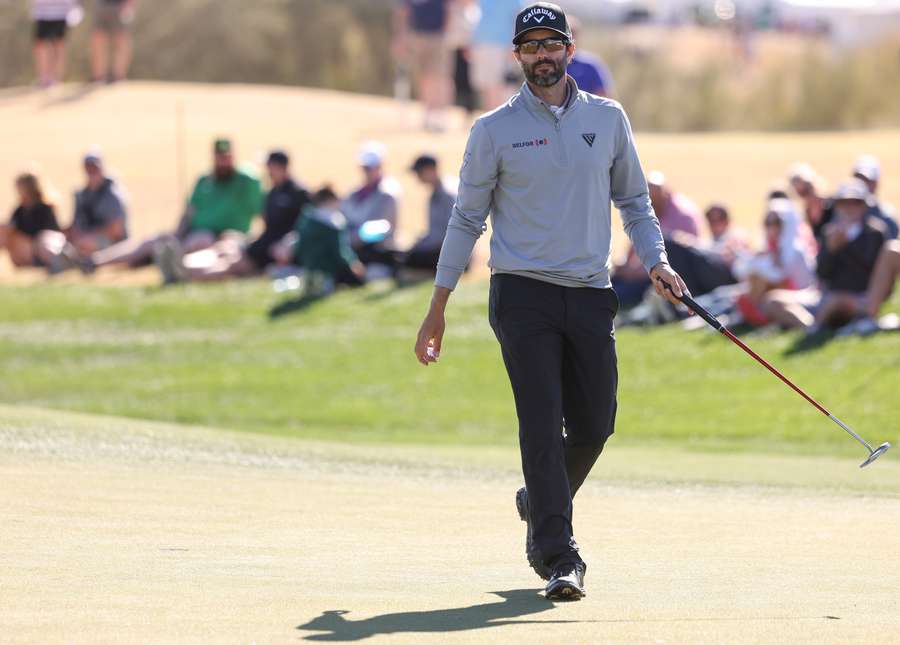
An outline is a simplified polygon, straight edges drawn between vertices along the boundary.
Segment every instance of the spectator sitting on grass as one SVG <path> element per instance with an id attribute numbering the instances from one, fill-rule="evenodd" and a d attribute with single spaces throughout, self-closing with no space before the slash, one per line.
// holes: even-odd
<path id="1" fill-rule="evenodd" d="M 340 202 L 333 190 L 327 186 L 318 190 L 312 197 L 312 204 L 306 207 L 297 222 L 296 230 L 287 236 L 273 248 L 273 256 L 282 265 L 295 265 L 303 268 L 307 295 L 322 295 L 332 292 L 337 285 L 360 286 L 365 282 L 365 267 L 359 262 L 350 245 L 346 219 L 340 210 Z"/>
<path id="2" fill-rule="evenodd" d="M 201 177 L 197 183 L 174 236 L 185 253 L 207 249 L 224 237 L 241 237 L 249 231 L 253 217 L 260 212 L 262 194 L 259 180 L 248 171 L 235 167 L 231 142 L 226 139 L 217 139 L 214 145 L 214 167 L 212 173 Z M 138 241 L 129 241 L 95 253 L 91 257 L 91 262 L 96 266 L 123 264 L 135 267 L 145 265 L 153 259 L 155 249 L 171 238 L 169 233 Z"/>
<path id="3" fill-rule="evenodd" d="M 396 182 L 384 176 L 384 146 L 377 142 L 368 142 L 361 148 L 358 158 L 364 177 L 364 184 L 343 201 L 340 209 L 346 218 L 351 245 L 359 260 L 366 266 L 379 265 L 378 271 L 393 273 L 397 267 L 393 243 L 397 220 L 398 207 Z"/>
<path id="4" fill-rule="evenodd" d="M 699 235 L 699 210 L 695 204 L 683 194 L 675 192 L 667 186 L 665 176 L 659 171 L 650 172 L 647 178 L 649 193 L 652 205 L 659 222 L 664 238 L 672 238 L 676 231 L 686 233 L 695 238 Z M 640 302 L 650 283 L 646 270 L 632 247 L 628 251 L 625 261 L 615 266 L 612 280 L 613 286 L 623 307 L 630 307 Z"/>
<path id="5" fill-rule="evenodd" d="M 704 213 L 711 238 L 710 250 L 731 266 L 740 255 L 746 254 L 749 248 L 745 231 L 733 225 L 729 212 L 726 206 L 717 203 L 709 206 Z"/>
<path id="6" fill-rule="evenodd" d="M 411 168 L 420 182 L 431 189 L 428 205 L 428 231 L 405 253 L 400 254 L 400 263 L 404 268 L 419 269 L 435 272 L 438 259 L 448 224 L 456 199 L 456 192 L 449 181 L 440 175 L 437 161 L 434 156 L 425 154 L 418 157 L 414 162 Z"/>
<path id="7" fill-rule="evenodd" d="M 184 255 L 180 242 L 174 237 L 161 242 L 157 250 L 157 260 L 165 284 L 187 280 L 212 281 L 260 274 L 275 261 L 271 251 L 277 242 L 293 230 L 302 210 L 309 202 L 309 193 L 293 179 L 290 173 L 288 155 L 279 149 L 268 154 L 267 168 L 272 188 L 266 197 L 263 214 L 265 229 L 259 237 L 247 245 L 243 246 L 241 237 L 225 236 L 209 248 Z"/>
<path id="8" fill-rule="evenodd" d="M 832 203 L 823 196 L 825 185 L 823 180 L 808 163 L 797 163 L 789 170 L 789 184 L 801 202 L 805 216 L 806 224 L 809 228 L 814 239 L 820 241 L 822 231 L 826 224 L 827 211 Z"/>
<path id="9" fill-rule="evenodd" d="M 719 287 L 736 283 L 732 270 L 732 266 L 739 254 L 746 253 L 746 245 L 741 234 L 731 227 L 729 214 L 726 208 L 720 205 L 713 205 L 706 212 L 706 218 L 709 225 L 712 238 L 710 242 L 684 231 L 678 230 L 671 231 L 665 238 L 666 251 L 670 263 L 683 279 L 694 297 L 704 295 Z"/>
<path id="10" fill-rule="evenodd" d="M 877 158 L 871 155 L 863 155 L 856 162 L 853 168 L 853 176 L 866 184 L 870 191 L 869 206 L 866 217 L 873 217 L 881 221 L 885 226 L 889 239 L 896 239 L 898 235 L 898 223 L 896 217 L 896 212 L 893 206 L 879 199 L 877 195 L 881 173 L 880 164 Z"/>
<path id="11" fill-rule="evenodd" d="M 737 307 L 744 321 L 754 326 L 763 326 L 771 322 L 765 312 L 769 293 L 787 291 L 795 292 L 811 289 L 815 281 L 813 261 L 808 254 L 805 242 L 801 239 L 797 228 L 789 226 L 797 217 L 793 203 L 788 198 L 775 198 L 768 203 L 764 219 L 764 248 L 756 255 L 739 259 L 734 266 L 734 272 L 747 289 L 737 298 Z M 818 298 L 818 292 L 814 289 L 805 296 L 810 300 Z M 791 294 L 802 299 L 803 295 Z"/>
<path id="12" fill-rule="evenodd" d="M 885 241 L 884 227 L 879 221 L 865 218 L 869 189 L 858 179 L 842 184 L 835 196 L 835 218 L 823 228 L 821 247 L 817 259 L 817 270 L 823 289 L 817 304 L 813 305 L 797 297 L 796 292 L 773 292 L 767 300 L 766 312 L 774 321 L 787 328 L 801 328 L 813 333 L 824 327 L 836 327 L 846 324 L 859 314 L 875 265 Z"/>
<path id="13" fill-rule="evenodd" d="M 51 273 L 56 273 L 76 265 L 88 272 L 94 268 L 89 259 L 96 252 L 109 248 L 127 238 L 127 201 L 121 186 L 105 172 L 103 161 L 98 151 L 94 150 L 84 156 L 83 165 L 87 180 L 85 188 L 75 194 L 75 212 L 71 226 L 62 232 L 47 231 L 40 239 L 41 255 Z"/>
<path id="14" fill-rule="evenodd" d="M 8 225 L 0 225 L 0 250 L 6 249 L 13 265 L 19 267 L 44 266 L 45 259 L 50 259 L 46 255 L 42 257 L 41 241 L 47 231 L 60 232 L 53 205 L 48 202 L 37 176 L 31 173 L 23 173 L 16 178 L 15 185 L 19 198 L 19 204 L 13 213 Z"/>
<path id="15" fill-rule="evenodd" d="M 875 265 L 865 296 L 857 302 L 856 319 L 837 331 L 841 335 L 868 335 L 877 331 L 882 327 L 877 318 L 881 308 L 893 292 L 894 286 L 900 274 L 900 240 L 888 240 L 882 247 Z M 887 326 L 896 328 L 897 320 Z"/>

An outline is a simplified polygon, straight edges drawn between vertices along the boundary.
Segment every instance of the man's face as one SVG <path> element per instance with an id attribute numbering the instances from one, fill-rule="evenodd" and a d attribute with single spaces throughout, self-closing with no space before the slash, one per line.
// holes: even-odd
<path id="1" fill-rule="evenodd" d="M 423 166 L 415 173 L 419 181 L 424 184 L 430 185 L 435 183 L 437 176 L 437 169 L 433 166 Z"/>
<path id="2" fill-rule="evenodd" d="M 775 242 L 779 240 L 781 235 L 782 227 L 781 221 L 776 213 L 771 212 L 766 215 L 764 223 L 766 237 L 769 242 Z"/>
<path id="3" fill-rule="evenodd" d="M 267 163 L 267 169 L 271 183 L 277 186 L 284 182 L 287 176 L 287 167 L 279 163 Z"/>
<path id="4" fill-rule="evenodd" d="M 852 199 L 844 199 L 835 201 L 835 209 L 839 218 L 851 225 L 861 222 L 863 220 L 867 207 L 866 202 L 862 200 Z"/>
<path id="5" fill-rule="evenodd" d="M 813 186 L 810 182 L 798 177 L 791 177 L 790 182 L 792 187 L 800 199 L 805 199 L 813 195 Z"/>
<path id="6" fill-rule="evenodd" d="M 721 209 L 713 208 L 706 213 L 706 218 L 711 235 L 715 238 L 719 238 L 726 233 L 729 224 L 727 216 Z"/>
<path id="7" fill-rule="evenodd" d="M 91 161 L 86 161 L 84 164 L 84 168 L 88 183 L 93 184 L 98 182 L 103 176 L 102 167 L 98 164 Z"/>
<path id="8" fill-rule="evenodd" d="M 655 204 L 660 204 L 665 201 L 666 193 L 665 188 L 661 185 L 650 184 L 648 187 L 649 194 L 651 201 Z"/>
<path id="9" fill-rule="evenodd" d="M 362 166 L 362 171 L 364 175 L 364 180 L 366 185 L 371 185 L 381 180 L 382 176 L 382 170 L 381 166 Z"/>
<path id="10" fill-rule="evenodd" d="M 553 41 L 565 41 L 559 33 L 544 29 L 536 29 L 526 33 L 514 54 L 521 67 L 526 78 L 529 82 L 540 87 L 549 87 L 554 85 L 562 79 L 566 73 L 567 66 L 575 52 L 574 44 L 559 48 L 559 44 Z M 545 40 L 549 40 L 537 48 L 535 53 L 526 53 L 522 47 L 528 48 L 527 43 Z"/>
<path id="11" fill-rule="evenodd" d="M 227 174 L 234 170 L 234 160 L 233 153 L 229 152 L 216 152 L 214 155 L 214 168 L 217 175 L 223 174 Z"/>

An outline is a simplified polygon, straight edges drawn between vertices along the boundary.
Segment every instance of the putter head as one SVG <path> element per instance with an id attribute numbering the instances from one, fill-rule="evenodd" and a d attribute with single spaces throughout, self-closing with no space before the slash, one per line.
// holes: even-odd
<path id="1" fill-rule="evenodd" d="M 890 448 L 892 444 L 885 442 L 875 449 L 871 453 L 865 461 L 861 465 L 860 463 L 860 468 L 865 467 L 873 462 Z"/>

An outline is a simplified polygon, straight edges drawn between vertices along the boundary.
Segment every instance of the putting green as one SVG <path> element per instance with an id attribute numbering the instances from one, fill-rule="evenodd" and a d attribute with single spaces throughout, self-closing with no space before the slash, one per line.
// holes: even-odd
<path id="1" fill-rule="evenodd" d="M 580 603 L 554 606 L 539 596 L 540 583 L 523 562 L 523 528 L 514 511 L 515 456 L 495 451 L 345 446 L 301 442 L 141 422 L 2 407 L 0 411 L 0 526 L 4 526 L 0 629 L 11 642 L 157 641 L 162 642 L 282 642 L 294 639 L 387 642 L 525 642 L 760 643 L 889 642 L 897 632 L 896 581 L 900 579 L 898 469 L 889 456 L 864 472 L 852 460 L 729 456 L 693 455 L 694 462 L 663 452 L 611 448 L 576 501 L 576 532 L 588 565 L 588 597 Z M 751 480 L 778 482 L 792 468 L 801 480 L 762 487 Z M 820 489 L 835 480 L 855 482 L 830 491 Z M 868 484 L 879 496 L 861 494 Z"/>

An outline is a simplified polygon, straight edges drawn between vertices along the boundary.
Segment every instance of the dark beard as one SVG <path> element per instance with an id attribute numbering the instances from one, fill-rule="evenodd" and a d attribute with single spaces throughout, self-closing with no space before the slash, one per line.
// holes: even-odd
<path id="1" fill-rule="evenodd" d="M 551 87 L 561 80 L 566 74 L 566 59 L 564 58 L 559 62 L 549 59 L 542 59 L 530 65 L 523 62 L 521 64 L 524 75 L 529 82 L 540 87 Z M 542 70 L 537 74 L 534 69 L 543 64 L 549 64 L 553 66 L 552 71 Z"/>
<path id="2" fill-rule="evenodd" d="M 216 181 L 221 182 L 228 182 L 235 174 L 235 170 L 233 166 L 229 168 L 218 168 L 214 169 L 214 174 Z"/>

